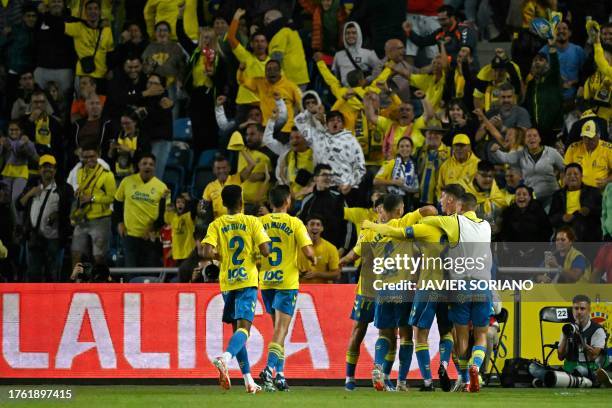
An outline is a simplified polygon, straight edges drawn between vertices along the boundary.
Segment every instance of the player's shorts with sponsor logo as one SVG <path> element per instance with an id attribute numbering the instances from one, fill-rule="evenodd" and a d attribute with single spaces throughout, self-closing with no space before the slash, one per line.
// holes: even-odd
<path id="1" fill-rule="evenodd" d="M 374 320 L 375 306 L 375 302 L 371 299 L 361 296 L 363 295 L 356 294 L 353 308 L 351 314 L 350 318 L 355 321 L 359 322 L 370 323 Z"/>
<path id="2" fill-rule="evenodd" d="M 245 320 L 252 322 L 254 318 L 256 302 L 257 302 L 257 287 L 250 287 L 224 292 L 222 294 L 224 301 L 223 317 L 222 318 L 223 322 L 228 323 L 238 320 Z"/>
<path id="3" fill-rule="evenodd" d="M 298 293 L 298 289 L 262 289 L 261 292 L 263 301 L 265 306 L 266 312 L 272 315 L 274 314 L 276 310 L 288 315 L 293 316 L 295 309 Z"/>

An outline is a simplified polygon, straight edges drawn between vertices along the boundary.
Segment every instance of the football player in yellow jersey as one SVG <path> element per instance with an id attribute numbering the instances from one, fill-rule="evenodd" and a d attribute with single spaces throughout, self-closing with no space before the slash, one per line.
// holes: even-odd
<path id="1" fill-rule="evenodd" d="M 459 299 L 451 303 L 449 318 L 454 324 L 456 345 L 461 381 L 464 385 L 463 391 L 476 392 L 480 391 L 479 370 L 486 352 L 486 338 L 490 313 L 492 305 L 490 290 L 462 289 L 460 295 L 468 300 Z M 490 241 L 491 234 L 490 225 L 485 221 L 477 218 L 475 212 L 477 204 L 476 198 L 471 193 L 464 193 L 457 201 L 456 207 L 457 215 L 437 217 L 429 217 L 422 220 L 423 224 L 434 226 L 444 231 L 448 238 L 450 249 L 455 254 L 448 257 L 453 258 L 464 257 L 482 260 L 482 264 L 463 272 L 451 269 L 448 270 L 451 279 L 484 280 L 490 279 L 491 264 Z M 385 232 L 387 236 L 409 235 L 415 233 L 408 228 L 403 232 L 396 228 Z M 471 357 L 468 362 L 469 349 L 470 321 L 474 332 L 474 345 L 471 351 Z M 364 228 L 372 226 L 364 222 Z M 381 228 L 375 225 L 376 230 Z"/>
<path id="2" fill-rule="evenodd" d="M 305 227 L 300 219 L 290 216 L 287 212 L 291 205 L 291 192 L 288 186 L 280 185 L 273 188 L 269 193 L 269 199 L 273 212 L 265 215 L 259 219 L 271 240 L 270 255 L 262 260 L 259 276 L 262 297 L 266 310 L 272 317 L 274 331 L 272 339 L 268 346 L 268 354 L 267 365 L 260 374 L 260 378 L 266 391 L 289 391 L 283 372 L 284 362 L 284 343 L 295 308 L 299 285 L 299 271 L 297 262 L 298 250 L 302 252 L 315 265 L 316 259 L 311 240 Z M 276 369 L 276 378 L 272 376 Z"/>
<path id="3" fill-rule="evenodd" d="M 356 387 L 355 375 L 356 367 L 359 357 L 361 344 L 366 334 L 368 326 L 374 319 L 374 299 L 362 296 L 361 285 L 361 275 L 357 283 L 354 305 L 350 317 L 354 322 L 346 355 L 346 374 L 345 389 L 352 392 Z M 340 267 L 350 264 L 359 260 L 361 256 L 361 242 L 368 242 L 369 233 L 364 236 L 364 231 L 360 231 L 357 242 L 355 246 L 347 255 L 340 259 Z M 374 201 L 374 209 L 378 222 L 383 222 L 383 216 L 382 212 L 383 208 L 384 196 L 380 194 Z M 347 208 L 345 208 L 345 219 L 347 219 Z M 361 222 L 355 225 L 360 228 Z M 371 197 L 374 199 L 374 192 Z"/>
<path id="4" fill-rule="evenodd" d="M 223 188 L 221 194 L 223 205 L 228 209 L 228 214 L 220 216 L 209 225 L 206 236 L 202 241 L 202 258 L 211 260 L 219 256 L 221 264 L 219 275 L 220 286 L 225 304 L 223 312 L 223 322 L 232 324 L 234 332 L 224 353 L 212 362 L 218 370 L 221 387 L 228 390 L 231 386 L 227 365 L 232 357 L 236 357 L 240 365 L 248 393 L 255 393 L 261 389 L 254 381 L 250 373 L 246 343 L 254 316 L 257 298 L 258 274 L 253 255 L 259 250 L 264 257 L 270 254 L 270 240 L 259 220 L 255 217 L 242 214 L 242 190 L 240 186 L 228 185 Z"/>
<path id="5" fill-rule="evenodd" d="M 379 391 L 387 390 L 391 391 L 395 389 L 389 377 L 395 357 L 396 343 L 396 330 L 399 329 L 400 341 L 399 359 L 400 363 L 398 382 L 404 388 L 407 375 L 409 371 L 413 353 L 412 330 L 408 322 L 411 307 L 410 303 L 400 300 L 380 298 L 375 303 L 374 324 L 379 330 L 379 337 L 376 342 L 374 367 L 372 371 L 372 382 L 375 389 Z M 395 194 L 390 194 L 385 197 L 383 204 L 383 215 L 389 226 L 406 228 L 417 222 L 422 216 L 419 210 L 414 211 L 401 218 L 404 209 L 403 198 Z M 380 234 L 376 234 L 371 242 L 385 243 L 385 254 L 389 251 L 396 252 L 398 248 L 391 242 Z M 394 257 L 390 254 L 384 257 Z M 392 293 L 391 298 L 396 296 Z"/>
<path id="6" fill-rule="evenodd" d="M 416 342 L 416 354 L 422 376 L 424 380 L 423 391 L 433 391 L 428 342 L 429 331 L 436 316 L 440 340 L 440 364 L 438 375 L 442 389 L 447 392 L 451 390 L 451 383 L 447 371 L 453 347 L 452 324 L 449 320 L 448 313 L 448 303 L 444 301 L 445 292 L 441 290 L 433 291 L 416 290 L 408 324 L 413 325 Z M 396 228 L 392 230 L 383 226 L 364 222 L 363 227 L 395 238 L 420 240 L 424 243 L 421 247 L 425 259 L 440 257 L 448 239 L 444 231 L 439 227 L 420 223 L 406 228 Z M 442 188 L 440 203 L 443 212 L 447 215 L 455 214 L 458 200 L 464 194 L 464 190 L 459 184 L 451 184 Z M 430 264 L 421 269 L 419 273 L 419 288 L 424 281 L 441 280 L 443 276 L 442 265 Z"/>

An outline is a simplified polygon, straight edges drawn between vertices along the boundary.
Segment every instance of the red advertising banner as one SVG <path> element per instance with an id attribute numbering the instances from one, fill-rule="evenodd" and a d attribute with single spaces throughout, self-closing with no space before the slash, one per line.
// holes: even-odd
<path id="1" fill-rule="evenodd" d="M 231 327 L 221 323 L 223 302 L 218 286 L 213 284 L 188 285 L 182 284 L 0 284 L 1 338 L 0 378 L 217 378 L 216 371 L 210 361 L 222 353 L 231 335 Z M 285 343 L 285 372 L 288 378 L 341 379 L 345 377 L 345 354 L 353 323 L 349 318 L 354 299 L 354 285 L 302 285 L 296 306 L 296 312 Z M 256 374 L 265 366 L 267 355 L 267 346 L 272 334 L 272 324 L 259 298 L 256 308 L 256 315 L 247 345 L 252 371 Z M 370 378 L 377 330 L 371 325 L 363 345 L 357 371 L 357 378 Z M 437 372 L 438 346 L 437 328 L 433 327 L 430 336 L 430 353 L 432 357 L 432 372 Z M 416 358 L 412 359 L 410 378 L 419 378 Z M 233 360 L 231 367 L 233 376 L 239 376 L 238 364 Z"/>

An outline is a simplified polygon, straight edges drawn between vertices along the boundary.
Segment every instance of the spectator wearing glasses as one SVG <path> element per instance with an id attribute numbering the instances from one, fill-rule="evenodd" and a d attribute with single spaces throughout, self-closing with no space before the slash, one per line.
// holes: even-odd
<path id="1" fill-rule="evenodd" d="M 75 191 L 75 204 L 70 214 L 71 222 L 75 227 L 72 243 L 72 257 L 73 265 L 81 261 L 83 255 L 91 255 L 96 264 L 102 264 L 109 248 L 111 229 L 111 215 L 113 211 L 111 205 L 113 201 L 116 189 L 116 183 L 113 173 L 98 163 L 99 153 L 97 145 L 83 147 L 82 152 L 83 166 L 76 171 L 77 187 Z"/>

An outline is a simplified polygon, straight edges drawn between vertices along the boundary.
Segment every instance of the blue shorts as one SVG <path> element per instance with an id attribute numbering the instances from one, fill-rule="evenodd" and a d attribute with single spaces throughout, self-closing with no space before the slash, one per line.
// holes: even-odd
<path id="1" fill-rule="evenodd" d="M 458 301 L 451 304 L 449 315 L 450 320 L 457 325 L 467 325 L 471 321 L 474 327 L 488 327 L 492 308 L 491 292 L 488 290 L 478 290 L 468 291 L 463 291 L 459 297 Z M 467 299 L 462 301 L 460 297 L 464 297 Z"/>
<path id="2" fill-rule="evenodd" d="M 437 298 L 444 299 L 444 295 L 419 290 L 415 293 L 415 297 L 413 302 L 409 320 L 409 325 L 424 329 L 430 329 L 433 324 L 434 316 L 437 320 L 438 330 L 441 335 L 448 333 L 452 329 L 452 325 L 449 320 L 448 315 L 448 303 L 445 301 L 436 301 Z"/>
<path id="3" fill-rule="evenodd" d="M 252 322 L 254 318 L 255 308 L 257 300 L 257 287 L 249 287 L 241 289 L 224 292 L 222 294 L 224 301 L 224 305 L 222 321 L 226 323 L 231 323 L 238 320 L 245 320 Z"/>
<path id="4" fill-rule="evenodd" d="M 390 302 L 385 302 L 383 303 L 376 303 L 375 305 L 374 326 L 379 329 L 387 329 L 410 326 L 409 321 L 410 312 L 413 304 L 404 302 L 400 303 Z"/>
<path id="5" fill-rule="evenodd" d="M 298 291 L 297 289 L 266 289 L 261 291 L 262 297 L 265 307 L 267 313 L 274 315 L 276 309 L 277 310 L 290 316 L 294 314 Z"/>
<path id="6" fill-rule="evenodd" d="M 358 294 L 355 297 L 354 307 L 353 307 L 350 318 L 355 321 L 360 322 L 366 323 L 370 323 L 374 320 L 375 308 L 375 304 L 373 300 L 369 300 Z"/>

